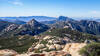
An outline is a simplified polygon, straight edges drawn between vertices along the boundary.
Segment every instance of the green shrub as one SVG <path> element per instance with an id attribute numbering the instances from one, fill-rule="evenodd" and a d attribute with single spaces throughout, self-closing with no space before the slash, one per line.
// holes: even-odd
<path id="1" fill-rule="evenodd" d="M 92 43 L 90 44 L 89 44 L 81 49 L 79 52 L 82 56 L 100 56 L 100 43 Z"/>
<path id="2" fill-rule="evenodd" d="M 51 29 L 51 32 L 47 31 L 41 34 L 41 35 L 51 35 L 51 36 L 58 36 L 54 38 L 59 38 L 60 37 L 60 38 L 68 37 L 69 39 L 73 40 L 74 42 L 84 42 L 87 39 L 87 40 L 94 40 L 97 41 L 98 37 L 95 36 L 94 35 L 91 35 L 86 33 L 83 33 L 75 30 L 71 30 L 71 29 L 64 28 L 64 29 Z M 68 34 L 68 35 L 65 34 Z M 68 35 L 70 35 L 68 36 Z"/>
<path id="3" fill-rule="evenodd" d="M 5 49 L 12 49 L 18 52 L 19 53 L 27 52 L 28 48 L 31 46 L 32 46 L 33 43 L 37 43 L 38 41 L 38 39 L 33 38 L 35 37 L 29 36 L 17 36 L 19 37 L 6 38 L 0 38 L 0 44 L 2 47 L 1 46 L 0 50 Z M 18 39 L 22 37 L 23 37 L 22 39 Z"/>
<path id="4" fill-rule="evenodd" d="M 45 40 L 43 40 L 39 43 L 42 44 L 46 44 L 49 43 Z"/>

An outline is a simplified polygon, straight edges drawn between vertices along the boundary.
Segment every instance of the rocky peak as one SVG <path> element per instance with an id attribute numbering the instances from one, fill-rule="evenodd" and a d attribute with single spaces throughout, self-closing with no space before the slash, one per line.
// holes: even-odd
<path id="1" fill-rule="evenodd" d="M 71 21 L 74 20 L 68 17 L 63 16 L 59 16 L 58 21 Z"/>
<path id="2" fill-rule="evenodd" d="M 39 24 L 39 22 L 38 22 L 34 19 L 30 20 L 28 23 L 27 21 L 27 25 L 33 26 Z"/>
<path id="3" fill-rule="evenodd" d="M 59 16 L 58 20 L 63 21 L 64 21 L 68 18 L 64 16 L 63 16 Z"/>

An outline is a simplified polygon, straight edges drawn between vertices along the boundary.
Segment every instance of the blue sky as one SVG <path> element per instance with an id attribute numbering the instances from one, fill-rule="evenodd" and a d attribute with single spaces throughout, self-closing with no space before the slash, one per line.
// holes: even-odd
<path id="1" fill-rule="evenodd" d="M 100 17 L 100 0 L 0 0 L 0 16 L 50 16 L 57 17 L 61 15 L 65 16 L 74 17 L 83 17 L 81 16 L 86 17 Z"/>

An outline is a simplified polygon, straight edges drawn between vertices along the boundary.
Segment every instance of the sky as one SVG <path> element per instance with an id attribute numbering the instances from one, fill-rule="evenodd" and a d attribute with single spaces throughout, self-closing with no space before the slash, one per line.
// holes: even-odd
<path id="1" fill-rule="evenodd" d="M 0 17 L 11 16 L 50 16 L 55 17 L 62 16 L 77 17 L 100 17 L 100 0 L 0 0 Z"/>

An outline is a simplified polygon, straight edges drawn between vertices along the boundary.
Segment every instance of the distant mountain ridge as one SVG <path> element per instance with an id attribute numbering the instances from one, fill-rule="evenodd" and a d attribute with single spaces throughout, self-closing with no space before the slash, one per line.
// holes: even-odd
<path id="1" fill-rule="evenodd" d="M 78 21 L 83 20 L 94 21 L 100 22 L 100 17 L 71 17 L 74 19 Z"/>
<path id="2" fill-rule="evenodd" d="M 53 17 L 43 16 L 23 16 L 19 17 L 0 17 L 0 19 L 7 20 L 5 21 L 9 20 L 13 20 L 11 21 L 15 20 L 19 20 L 22 21 L 27 22 L 33 19 L 33 18 L 38 21 L 40 22 L 41 21 L 49 21 L 57 19 L 58 18 Z"/>
<path id="3" fill-rule="evenodd" d="M 25 24 L 26 22 L 16 19 L 0 19 L 0 21 L 4 21 L 13 23 L 18 24 Z"/>
<path id="4" fill-rule="evenodd" d="M 59 16 L 57 19 L 49 21 L 43 21 L 40 23 L 47 24 L 53 24 L 57 22 L 61 22 L 68 21 L 74 21 L 74 19 L 67 17 L 63 16 Z"/>

